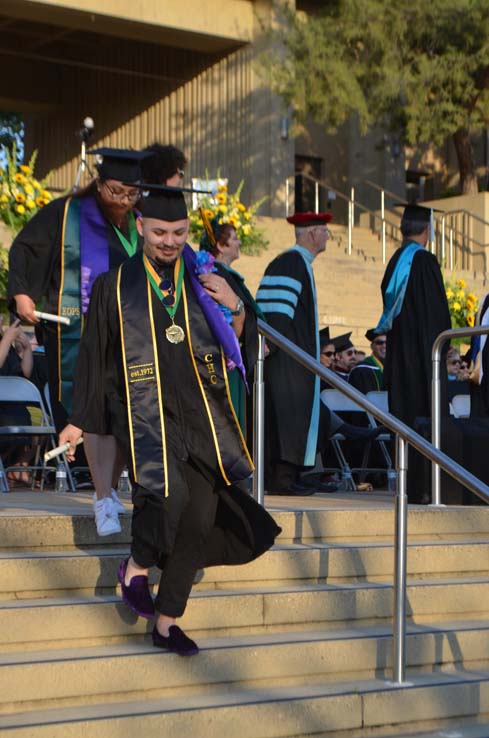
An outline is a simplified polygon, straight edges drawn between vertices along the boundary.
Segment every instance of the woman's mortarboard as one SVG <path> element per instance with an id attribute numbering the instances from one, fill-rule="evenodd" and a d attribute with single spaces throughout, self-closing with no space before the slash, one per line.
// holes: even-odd
<path id="1" fill-rule="evenodd" d="M 330 337 L 329 326 L 326 326 L 326 327 L 320 330 L 319 332 L 320 348 L 324 347 L 325 345 L 333 343 Z"/>
<path id="2" fill-rule="evenodd" d="M 86 153 L 97 156 L 95 165 L 101 180 L 112 179 L 125 183 L 130 186 L 142 180 L 142 171 L 141 166 L 143 161 L 151 156 L 151 152 L 125 149 L 118 149 L 106 147 L 91 150 Z"/>

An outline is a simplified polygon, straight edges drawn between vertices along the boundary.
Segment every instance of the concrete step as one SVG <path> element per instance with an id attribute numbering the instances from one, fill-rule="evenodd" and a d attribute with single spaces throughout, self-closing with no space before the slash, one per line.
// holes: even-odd
<path id="1" fill-rule="evenodd" d="M 77 549 L 95 546 L 99 548 L 128 545 L 130 541 L 130 506 L 127 495 L 124 499 L 129 513 L 120 517 L 123 529 L 121 534 L 103 540 L 97 536 L 91 509 L 91 493 L 81 492 L 62 496 L 48 493 L 17 492 L 10 495 L 3 495 L 0 513 L 0 550 L 6 551 L 43 549 Z M 297 511 L 292 501 L 287 511 L 276 504 L 277 498 L 265 497 L 267 508 L 282 529 L 279 543 L 308 543 L 312 541 L 341 542 L 360 540 L 393 540 L 394 528 L 394 514 L 391 498 L 363 500 L 362 507 L 353 508 L 346 497 L 325 496 L 330 509 L 317 509 L 324 496 L 316 495 L 310 500 L 303 498 Z M 408 530 L 409 542 L 418 537 L 426 541 L 440 541 L 448 537 L 452 540 L 464 540 L 489 536 L 489 506 L 461 507 L 457 506 L 434 508 L 410 505 L 408 509 Z"/>
<path id="2" fill-rule="evenodd" d="M 221 690 L 223 684 L 250 688 L 270 685 L 302 684 L 329 680 L 342 681 L 355 679 L 390 678 L 392 671 L 392 634 L 390 628 L 370 627 L 323 631 L 267 633 L 254 636 L 226 637 L 198 640 L 201 651 L 198 659 L 183 660 L 178 656 L 153 648 L 149 635 L 138 642 L 50 651 L 20 652 L 0 656 L 0 713 L 42 709 L 57 700 L 70 705 L 80 705 L 103 700 L 107 694 L 110 700 L 119 702 L 136 699 L 141 691 L 163 695 L 193 693 L 196 689 L 210 691 Z M 437 670 L 452 668 L 487 668 L 489 664 L 489 621 L 409 626 L 406 641 L 407 668 Z"/>
<path id="3" fill-rule="evenodd" d="M 138 700 L 120 703 L 103 702 L 85 706 L 65 707 L 0 716 L 0 730 L 6 738 L 84 738 L 88 735 L 118 738 L 144 733 L 145 738 L 180 738 L 184 736 L 212 734 L 214 738 L 290 738 L 314 734 L 327 735 L 339 731 L 359 731 L 358 735 L 372 735 L 375 728 L 386 725 L 411 727 L 437 719 L 474 717 L 489 713 L 489 673 L 482 671 L 465 673 L 442 673 L 412 677 L 409 684 L 403 687 L 380 680 L 363 681 L 241 689 L 232 689 L 219 693 L 187 695 L 167 698 L 142 694 Z"/>
<path id="4" fill-rule="evenodd" d="M 247 587 L 209 590 L 194 588 L 185 615 L 185 629 L 198 635 L 231 635 L 256 633 L 265 631 L 336 628 L 342 623 L 356 624 L 383 623 L 392 617 L 393 592 L 391 583 L 377 582 L 354 583 Z M 93 596 L 77 596 L 0 601 L 0 646 L 4 652 L 70 647 L 74 645 L 98 645 L 128 639 L 146 632 L 147 623 L 136 617 L 116 595 L 101 594 Z M 436 619 L 486 618 L 489 598 L 489 577 L 477 577 L 430 579 L 407 583 L 408 618 L 427 623 Z"/>
<path id="5" fill-rule="evenodd" d="M 224 587 L 261 586 L 264 582 L 279 585 L 295 583 L 349 581 L 379 581 L 392 579 L 394 567 L 394 548 L 392 543 L 318 543 L 313 544 L 278 544 L 263 557 L 244 566 L 224 566 L 208 568 L 199 574 L 197 589 L 217 589 Z M 127 549 L 105 547 L 86 551 L 60 552 L 43 551 L 0 554 L 0 599 L 5 600 L 27 597 L 50 597 L 74 591 L 85 594 L 106 591 L 114 591 L 117 585 L 117 571 L 122 558 L 128 555 Z M 472 576 L 489 575 L 489 536 L 484 540 L 456 541 L 447 547 L 446 543 L 416 542 L 408 545 L 407 572 L 410 577 L 447 576 Z M 159 571 L 152 570 L 150 580 L 153 584 L 159 580 Z"/>

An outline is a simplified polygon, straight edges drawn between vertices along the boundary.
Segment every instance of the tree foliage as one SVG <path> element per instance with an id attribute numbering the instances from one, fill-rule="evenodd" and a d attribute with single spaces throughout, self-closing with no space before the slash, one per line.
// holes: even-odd
<path id="1" fill-rule="evenodd" d="M 392 3 L 385 0 L 335 0 L 322 4 L 317 14 L 311 15 L 293 11 L 285 4 L 282 10 L 282 22 L 272 34 L 276 47 L 266 60 L 272 86 L 293 109 L 299 122 L 311 118 L 332 132 L 355 112 L 364 133 L 373 125 L 380 124 L 399 135 L 401 141 L 414 145 L 421 143 L 441 144 L 450 136 L 454 137 L 464 189 L 473 189 L 475 169 L 469 136 L 486 127 L 489 121 L 489 0 L 398 0 Z"/>

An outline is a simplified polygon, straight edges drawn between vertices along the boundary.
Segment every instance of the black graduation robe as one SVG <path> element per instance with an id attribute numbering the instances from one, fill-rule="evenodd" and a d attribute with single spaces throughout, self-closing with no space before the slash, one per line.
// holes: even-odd
<path id="1" fill-rule="evenodd" d="M 361 392 L 365 394 L 371 391 L 380 391 L 384 390 L 384 386 L 383 369 L 371 355 L 365 359 L 362 363 L 354 367 L 351 371 L 348 378 L 349 383 Z"/>
<path id="2" fill-rule="evenodd" d="M 470 389 L 471 399 L 471 417 L 476 418 L 489 418 L 489 335 L 486 339 L 484 347 L 481 355 L 482 377 L 480 384 L 471 383 Z M 489 294 L 487 294 L 482 305 L 480 312 L 482 323 L 482 317 L 487 314 L 489 307 Z M 472 339 L 472 347 L 474 343 L 474 339 Z"/>
<path id="3" fill-rule="evenodd" d="M 54 200 L 39 211 L 24 227 L 13 241 L 9 254 L 9 273 L 8 288 L 9 306 L 11 310 L 15 310 L 12 299 L 15 294 L 26 294 L 36 303 L 42 302 L 42 311 L 57 314 L 61 275 L 61 247 L 65 209 L 68 195 Z M 56 426 L 60 431 L 66 423 L 67 413 L 57 399 L 59 382 L 58 363 L 58 341 L 56 324 L 42 321 L 42 339 L 45 347 L 51 400 Z M 110 222 L 107 220 L 107 245 L 109 256 L 109 268 L 115 268 L 129 257 Z"/>
<path id="4" fill-rule="evenodd" d="M 202 366 L 211 352 L 216 356 L 220 349 L 201 311 L 187 274 L 184 279 L 186 297 L 182 295 L 175 317 L 175 324 L 186 328 L 186 338 L 182 343 L 172 344 L 167 341 L 164 330 L 170 325 L 170 318 L 152 289 L 151 297 L 165 428 L 168 485 L 166 489 L 161 475 L 161 519 L 156 522 L 162 554 L 171 550 L 180 517 L 186 505 L 188 493 L 184 476 L 185 462 L 189 459 L 196 463 L 203 473 L 214 479 L 219 473 L 218 453 L 228 459 L 226 474 L 242 472 L 241 479 L 250 473 L 249 459 L 229 404 L 219 393 L 223 381 L 215 362 L 217 378 L 216 391 L 217 400 L 213 405 L 214 428 L 210 423 L 194 366 Z M 70 421 L 89 433 L 113 433 L 124 451 L 130 466 L 136 457 L 131 447 L 117 295 L 118 269 L 98 277 L 94 285 L 84 333 L 82 337 L 75 375 L 75 404 Z M 221 477 L 216 525 L 210 539 L 203 566 L 212 564 L 243 563 L 259 555 L 269 548 L 280 531 L 268 513 L 234 485 L 227 485 Z M 150 422 L 151 408 L 145 407 L 143 400 L 136 411 L 148 428 L 148 440 L 154 429 Z M 246 364 L 246 335 L 257 339 L 256 322 L 247 312 L 248 327 L 242 350 Z M 137 254 L 121 268 L 126 271 L 143 269 L 141 255 Z M 187 334 L 186 309 L 189 316 L 193 350 L 191 355 Z M 141 345 L 152 340 L 141 327 Z M 144 494 L 144 487 L 135 484 L 135 493 Z M 134 475 L 138 475 L 138 468 L 133 468 Z"/>
<path id="5" fill-rule="evenodd" d="M 282 461 L 300 467 L 314 464 L 317 440 L 313 447 L 313 460 L 306 460 L 309 434 L 314 432 L 312 421 L 316 379 L 313 374 L 287 354 L 271 344 L 270 353 L 265 362 L 266 444 L 267 454 L 272 461 Z M 291 249 L 276 257 L 268 266 L 257 293 L 257 301 L 269 324 L 294 344 L 312 356 L 318 359 L 318 340 L 317 311 L 314 287 L 305 260 L 297 250 Z M 319 416 L 319 401 L 316 409 Z"/>
<path id="6" fill-rule="evenodd" d="M 389 394 L 389 406 L 390 412 L 411 427 L 416 429 L 416 418 L 430 418 L 431 414 L 432 345 L 438 334 L 452 326 L 440 267 L 434 255 L 424 249 L 415 252 L 401 312 L 393 321 L 392 329 L 387 333 L 387 348 L 384 366 L 384 381 Z M 429 469 L 422 461 L 419 454 L 410 448 L 409 455 L 408 493 L 410 501 L 418 503 L 429 490 Z M 383 298 L 391 276 L 405 244 L 392 255 L 387 266 L 381 286 Z M 446 348 L 442 355 L 441 366 L 442 386 L 446 386 Z M 442 393 L 442 416 L 448 412 Z"/>

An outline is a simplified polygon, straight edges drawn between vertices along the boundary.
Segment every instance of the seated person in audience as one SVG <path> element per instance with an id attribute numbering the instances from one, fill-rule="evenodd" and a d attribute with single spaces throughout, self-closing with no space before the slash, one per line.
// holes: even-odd
<path id="1" fill-rule="evenodd" d="M 386 353 L 386 334 L 376 335 L 372 329 L 369 329 L 364 336 L 370 341 L 371 355 L 358 364 L 351 370 L 348 380 L 355 388 L 365 394 L 370 391 L 380 391 L 385 389 L 383 377 L 384 362 Z"/>
<path id="2" fill-rule="evenodd" d="M 366 356 L 366 352 L 362 350 L 356 349 L 355 350 L 356 365 L 362 363 L 364 359 L 365 361 Z"/>
<path id="3" fill-rule="evenodd" d="M 448 350 L 446 359 L 448 382 L 447 394 L 449 402 L 455 395 L 462 394 L 470 394 L 470 383 L 468 380 L 468 376 L 465 376 L 465 372 L 461 372 L 461 367 L 462 361 L 458 349 L 454 346 L 450 346 Z"/>
<path id="4" fill-rule="evenodd" d="M 325 327 L 319 331 L 320 347 L 320 361 L 326 368 L 331 369 L 333 364 L 335 352 L 335 348 L 329 333 L 329 327 Z M 329 384 L 321 380 L 320 390 L 330 388 Z"/>
<path id="5" fill-rule="evenodd" d="M 333 370 L 347 382 L 350 372 L 356 364 L 356 355 L 354 346 L 350 339 L 351 335 L 351 331 L 350 333 L 343 334 L 332 339 L 335 349 L 335 353 L 333 366 Z"/>
<path id="6" fill-rule="evenodd" d="M 29 337 L 21 330 L 19 318 L 5 328 L 3 316 L 0 316 L 0 376 L 18 376 L 30 379 L 33 368 L 33 358 Z M 27 438 L 19 438 L 15 439 L 9 439 L 0 445 L 0 450 L 5 466 L 11 465 L 28 466 L 32 458 L 32 448 Z M 11 402 L 0 402 L 0 422 L 1 426 L 16 425 L 31 425 L 31 417 L 26 407 L 18 404 L 13 397 Z M 29 473 L 25 471 L 8 472 L 9 484 L 28 485 L 30 481 Z"/>

